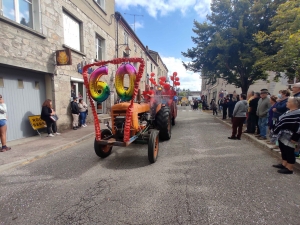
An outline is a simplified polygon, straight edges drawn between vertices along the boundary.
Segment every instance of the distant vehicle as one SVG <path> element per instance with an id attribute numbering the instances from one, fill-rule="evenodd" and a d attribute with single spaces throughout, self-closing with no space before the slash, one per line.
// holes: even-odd
<path id="1" fill-rule="evenodd" d="M 189 105 L 189 101 L 186 97 L 182 97 L 181 102 L 181 106 L 188 106 Z"/>

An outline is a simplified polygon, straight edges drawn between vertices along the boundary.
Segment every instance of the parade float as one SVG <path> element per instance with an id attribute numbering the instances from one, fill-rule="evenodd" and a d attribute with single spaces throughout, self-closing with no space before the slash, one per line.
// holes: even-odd
<path id="1" fill-rule="evenodd" d="M 83 76 L 94 119 L 95 133 L 94 149 L 96 154 L 101 158 L 105 158 L 111 154 L 113 146 L 120 146 L 125 147 L 136 141 L 142 141 L 148 144 L 148 159 L 152 164 L 157 160 L 159 148 L 159 140 L 169 140 L 171 137 L 171 128 L 175 123 L 177 112 L 176 102 L 177 98 L 176 94 L 175 87 L 180 85 L 179 79 L 175 71 L 170 78 L 173 83 L 172 87 L 167 81 L 167 77 L 160 77 L 157 84 L 154 78 L 155 74 L 151 73 L 149 81 L 151 83 L 141 95 L 139 88 L 139 84 L 144 72 L 145 64 L 143 58 L 119 58 L 107 61 L 102 61 L 86 65 L 83 69 Z M 108 75 L 108 64 L 120 65 L 115 75 L 115 88 L 121 102 L 112 106 L 110 114 L 111 118 L 111 126 L 108 122 L 105 129 L 101 129 L 97 113 L 94 102 L 100 103 L 106 100 L 110 94 L 110 89 L 107 83 L 100 80 L 102 76 Z M 129 88 L 124 88 L 124 75 L 128 75 L 130 83 Z M 96 67 L 88 79 L 88 71 L 90 67 Z M 138 64 L 138 72 L 132 64 L 133 63 Z"/>

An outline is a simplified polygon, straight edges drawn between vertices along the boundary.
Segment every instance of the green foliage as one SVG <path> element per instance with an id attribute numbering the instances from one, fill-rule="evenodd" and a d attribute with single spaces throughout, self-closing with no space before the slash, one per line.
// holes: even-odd
<path id="1" fill-rule="evenodd" d="M 270 27 L 271 32 L 258 32 L 255 36 L 256 40 L 259 45 L 254 51 L 255 55 L 261 59 L 256 62 L 256 66 L 264 68 L 266 70 L 273 71 L 277 72 L 277 77 L 274 78 L 277 79 L 281 76 L 280 72 L 285 72 L 285 75 L 292 81 L 295 77 L 300 79 L 300 8 L 300 0 L 295 0 L 291 1 L 288 1 L 282 4 L 278 8 L 277 13 L 271 20 L 272 23 Z"/>
<path id="2" fill-rule="evenodd" d="M 201 73 L 202 78 L 206 79 L 208 83 L 215 83 L 218 78 L 222 78 L 229 83 L 242 88 L 242 93 L 247 93 L 249 86 L 257 80 L 267 80 L 267 75 L 264 71 L 263 67 L 259 65 L 254 64 L 261 56 L 252 51 L 259 45 L 252 36 L 260 31 L 268 32 L 271 17 L 273 17 L 278 6 L 283 1 L 269 0 L 262 0 L 258 1 L 248 0 L 215 0 L 211 5 L 212 14 L 207 16 L 208 22 L 200 23 L 194 20 L 194 32 L 196 36 L 191 38 L 196 46 L 187 50 L 187 52 L 182 52 L 183 56 L 191 59 L 191 62 L 187 64 L 183 63 L 186 69 L 196 72 Z"/>
<path id="3" fill-rule="evenodd" d="M 182 91 L 178 93 L 178 96 L 185 97 L 183 96 L 187 96 L 185 95 L 186 93 Z"/>

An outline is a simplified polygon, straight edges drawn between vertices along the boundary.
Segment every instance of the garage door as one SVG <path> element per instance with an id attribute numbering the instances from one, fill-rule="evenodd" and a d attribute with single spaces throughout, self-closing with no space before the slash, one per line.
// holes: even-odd
<path id="1" fill-rule="evenodd" d="M 32 130 L 28 120 L 28 116 L 33 115 L 39 115 L 41 112 L 41 106 L 45 99 L 45 75 L 43 74 L 27 71 L 23 70 L 0 67 L 0 94 L 2 94 L 8 109 L 8 120 L 7 141 L 9 141 L 31 136 L 36 135 L 36 132 Z"/>

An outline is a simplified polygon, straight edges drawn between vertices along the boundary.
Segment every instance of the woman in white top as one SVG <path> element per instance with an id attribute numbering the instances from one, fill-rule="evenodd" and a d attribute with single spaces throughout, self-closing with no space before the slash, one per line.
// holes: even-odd
<path id="1" fill-rule="evenodd" d="M 80 99 L 79 102 L 78 106 L 80 114 L 80 121 L 81 127 L 85 127 L 87 126 L 86 123 L 86 119 L 88 106 L 87 105 L 83 100 L 84 99 Z"/>
<path id="2" fill-rule="evenodd" d="M 0 152 L 4 152 L 10 150 L 11 148 L 6 146 L 6 140 L 7 124 L 6 126 L 7 120 L 7 115 L 6 117 L 7 108 L 3 98 L 1 94 L 0 97 L 0 137 L 2 145 L 2 149 L 1 147 Z"/>

